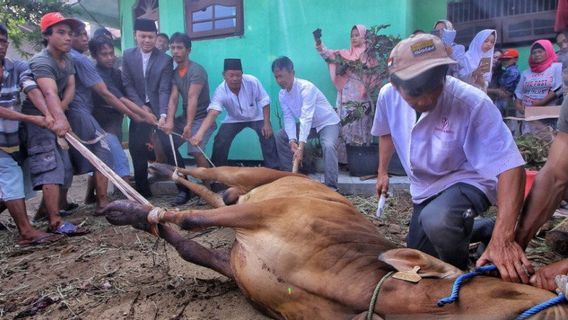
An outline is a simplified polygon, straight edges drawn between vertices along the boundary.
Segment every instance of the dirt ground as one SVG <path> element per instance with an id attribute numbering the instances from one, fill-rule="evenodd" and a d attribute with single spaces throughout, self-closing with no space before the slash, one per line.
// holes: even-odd
<path id="1" fill-rule="evenodd" d="M 31 247 L 19 247 L 15 245 L 16 232 L 7 212 L 0 215 L 0 222 L 9 226 L 9 231 L 0 231 L 0 318 L 13 319 L 250 319 L 268 319 L 253 308 L 246 300 L 233 281 L 212 271 L 186 262 L 179 257 L 174 249 L 163 241 L 130 227 L 117 227 L 109 225 L 104 218 L 93 217 L 94 205 L 82 205 L 67 220 L 88 228 L 92 231 L 89 235 L 65 239 L 55 244 Z M 376 198 L 352 196 L 348 198 L 377 226 L 378 231 L 397 244 L 404 245 L 410 213 L 412 208 L 407 192 L 400 192 L 388 201 L 384 217 L 375 220 Z M 235 236 L 231 229 L 215 228 L 196 233 L 181 231 L 206 246 L 228 251 Z M 559 260 L 559 256 L 537 241 L 528 254 L 538 264 Z M 69 197 L 73 202 L 82 203 L 86 176 L 80 176 L 75 178 Z M 165 206 L 172 200 L 172 196 L 162 196 L 149 199 L 154 205 Z M 31 217 L 40 202 L 38 196 L 28 202 L 28 212 Z M 192 200 L 185 207 L 198 205 L 197 200 Z M 45 230 L 46 224 L 36 224 Z"/>

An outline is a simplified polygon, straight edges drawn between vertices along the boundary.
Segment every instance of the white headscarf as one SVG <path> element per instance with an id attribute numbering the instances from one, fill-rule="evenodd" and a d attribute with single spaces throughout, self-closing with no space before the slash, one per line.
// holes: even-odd
<path id="1" fill-rule="evenodd" d="M 471 42 L 469 47 L 465 55 L 464 64 L 460 72 L 462 79 L 466 79 L 470 77 L 473 72 L 477 69 L 482 58 L 490 58 L 491 60 L 489 65 L 490 67 L 488 72 L 484 74 L 484 78 L 488 83 L 491 79 L 492 75 L 492 70 L 493 60 L 494 46 L 486 52 L 482 52 L 482 46 L 485 40 L 492 34 L 495 36 L 495 42 L 497 39 L 496 30 L 492 29 L 485 29 L 476 34 L 474 38 Z"/>

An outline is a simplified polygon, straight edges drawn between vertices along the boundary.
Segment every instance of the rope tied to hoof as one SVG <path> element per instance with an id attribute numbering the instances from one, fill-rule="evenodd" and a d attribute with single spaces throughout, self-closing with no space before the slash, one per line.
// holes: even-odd
<path id="1" fill-rule="evenodd" d="M 147 219 L 148 223 L 150 223 L 151 229 L 151 233 L 156 236 L 159 237 L 159 232 L 157 226 L 161 219 L 163 219 L 166 210 L 159 207 L 153 207 L 148 214 Z"/>
<path id="2" fill-rule="evenodd" d="M 473 272 L 466 273 L 458 277 L 455 281 L 453 285 L 451 295 L 447 297 L 440 299 L 437 303 L 438 307 L 441 307 L 447 304 L 451 304 L 459 299 L 459 291 L 464 281 L 474 277 L 488 272 L 497 270 L 496 266 L 492 265 L 483 266 L 474 270 Z M 559 303 L 567 301 L 566 297 L 562 293 L 555 297 L 534 306 L 526 310 L 514 319 L 517 320 L 525 320 L 541 311 L 542 311 Z"/>

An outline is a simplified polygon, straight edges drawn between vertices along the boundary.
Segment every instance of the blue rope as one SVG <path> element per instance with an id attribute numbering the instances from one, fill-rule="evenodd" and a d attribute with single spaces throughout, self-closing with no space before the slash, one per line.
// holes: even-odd
<path id="1" fill-rule="evenodd" d="M 515 320 L 524 320 L 532 316 L 541 311 L 557 304 L 561 302 L 566 301 L 566 297 L 561 294 L 556 297 L 548 300 L 542 303 L 532 307 L 528 309 L 518 316 Z"/>
<path id="2" fill-rule="evenodd" d="M 493 265 L 489 265 L 487 266 L 483 266 L 474 270 L 473 272 L 466 273 L 459 276 L 455 281 L 453 285 L 451 295 L 447 297 L 440 299 L 437 303 L 438 307 L 441 307 L 447 304 L 450 304 L 456 301 L 459 297 L 459 291 L 462 284 L 465 280 L 472 278 L 483 273 L 495 270 L 497 268 Z"/>
<path id="3" fill-rule="evenodd" d="M 472 272 L 464 274 L 458 277 L 455 281 L 453 285 L 451 295 L 447 297 L 441 299 L 436 303 L 440 307 L 455 302 L 459 297 L 459 291 L 462 284 L 465 280 L 472 278 L 483 273 L 496 270 L 496 267 L 493 265 L 489 265 L 478 268 Z M 567 300 L 564 295 L 560 294 L 560 295 L 556 297 L 539 304 L 528 309 L 518 316 L 515 320 L 524 320 L 534 315 L 543 310 L 555 305 L 559 303 Z"/>

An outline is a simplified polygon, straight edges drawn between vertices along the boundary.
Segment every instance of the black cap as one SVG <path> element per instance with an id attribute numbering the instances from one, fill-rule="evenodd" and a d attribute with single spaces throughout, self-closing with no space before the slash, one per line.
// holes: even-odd
<path id="1" fill-rule="evenodd" d="M 230 58 L 226 58 L 228 59 L 224 59 L 224 71 L 231 70 L 237 70 L 242 71 L 241 59 Z"/>
<path id="2" fill-rule="evenodd" d="M 136 19 L 134 26 L 134 30 L 136 31 L 153 32 L 157 32 L 156 24 L 153 20 L 145 19 Z"/>
<path id="3" fill-rule="evenodd" d="M 94 31 L 93 38 L 95 38 L 101 36 L 105 36 L 112 40 L 113 38 L 113 37 L 110 31 L 102 26 Z"/>

